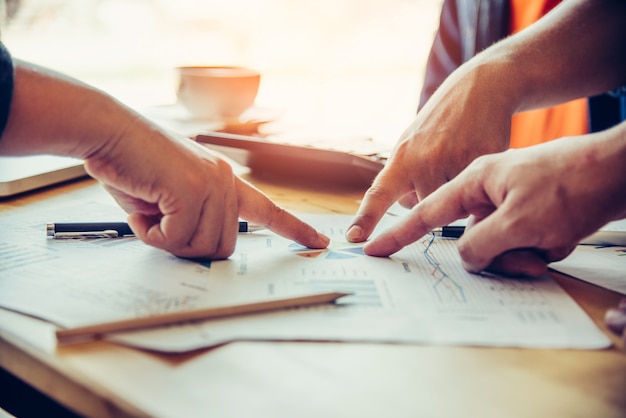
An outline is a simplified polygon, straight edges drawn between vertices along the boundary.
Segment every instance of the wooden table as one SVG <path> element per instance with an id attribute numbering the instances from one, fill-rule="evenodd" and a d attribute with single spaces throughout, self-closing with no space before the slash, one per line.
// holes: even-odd
<path id="1" fill-rule="evenodd" d="M 59 348 L 55 347 L 51 324 L 0 309 L 0 366 L 77 412 L 86 416 L 233 417 L 575 417 L 626 417 L 626 354 L 618 339 L 607 331 L 617 346 L 608 350 L 591 351 L 429 346 L 384 344 L 273 342 L 239 342 L 183 355 L 162 355 L 102 342 Z M 286 208 L 299 213 L 354 213 L 363 191 L 358 189 L 323 189 L 299 185 L 279 184 L 251 178 L 254 183 Z M 617 304 L 620 298 L 618 294 L 553 272 L 555 278 L 606 332 L 602 319 L 606 309 Z M 105 193 L 92 180 L 84 180 L 0 203 L 0 213 L 48 199 L 64 202 L 75 197 Z"/>

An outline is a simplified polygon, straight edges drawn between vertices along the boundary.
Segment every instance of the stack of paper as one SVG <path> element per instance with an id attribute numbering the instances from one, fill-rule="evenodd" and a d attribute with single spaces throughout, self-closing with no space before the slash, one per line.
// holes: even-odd
<path id="1" fill-rule="evenodd" d="M 471 345 L 593 349 L 609 346 L 609 341 L 569 296 L 548 276 L 536 279 L 515 279 L 468 273 L 462 269 L 455 241 L 427 236 L 390 258 L 365 257 L 360 246 L 344 241 L 344 230 L 350 223 L 351 215 L 314 215 L 304 217 L 333 240 L 326 250 L 307 249 L 267 231 L 239 236 L 236 252 L 230 259 L 211 263 L 201 263 L 177 258 L 167 253 L 147 246 L 133 238 L 62 241 L 47 239 L 44 232 L 46 222 L 109 220 L 122 220 L 119 211 L 97 202 L 78 202 L 75 206 L 4 216 L 0 220 L 0 306 L 43 318 L 64 327 L 72 327 L 146 315 L 324 291 L 345 291 L 353 294 L 336 305 L 297 309 L 203 322 L 110 336 L 115 341 L 149 349 L 178 352 L 244 339 L 361 341 L 368 342 Z M 397 219 L 392 217 L 383 221 L 382 227 Z"/>

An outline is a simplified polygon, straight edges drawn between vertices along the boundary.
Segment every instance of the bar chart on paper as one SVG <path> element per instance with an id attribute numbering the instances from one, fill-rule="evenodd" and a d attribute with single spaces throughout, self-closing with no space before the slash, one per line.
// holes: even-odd
<path id="1" fill-rule="evenodd" d="M 301 270 L 303 276 L 293 283 L 294 287 L 299 287 L 307 291 L 322 292 L 340 289 L 344 292 L 350 293 L 352 296 L 345 297 L 338 303 L 365 306 L 383 306 L 378 291 L 376 281 L 366 277 L 368 273 L 352 268 L 347 268 L 344 264 L 328 263 L 322 265 L 314 265 L 307 268 L 303 266 Z M 296 256 L 312 259 L 318 258 L 328 260 L 353 260 L 365 257 L 361 244 L 354 244 L 346 242 L 332 241 L 328 248 L 323 250 L 311 249 L 292 242 L 287 249 Z"/>

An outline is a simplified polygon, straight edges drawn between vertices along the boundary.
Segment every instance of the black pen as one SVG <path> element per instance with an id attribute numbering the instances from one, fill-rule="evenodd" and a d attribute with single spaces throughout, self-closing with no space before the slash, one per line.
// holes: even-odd
<path id="1" fill-rule="evenodd" d="M 462 236 L 465 230 L 465 226 L 442 226 L 444 227 L 439 227 L 432 230 L 431 233 L 436 236 L 450 238 L 458 238 Z"/>
<path id="2" fill-rule="evenodd" d="M 85 238 L 114 238 L 134 236 L 134 233 L 128 224 L 123 222 L 79 222 L 75 223 L 48 223 L 46 226 L 46 232 L 47 236 L 56 239 Z M 238 233 L 245 233 L 254 232 L 265 228 L 263 227 L 251 224 L 245 221 L 239 221 Z"/>

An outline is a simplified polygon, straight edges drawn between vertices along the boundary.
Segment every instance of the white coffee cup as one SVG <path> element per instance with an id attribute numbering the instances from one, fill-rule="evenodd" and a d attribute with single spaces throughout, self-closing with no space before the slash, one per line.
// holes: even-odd
<path id="1" fill-rule="evenodd" d="M 179 76 L 179 82 L 177 96 L 179 103 L 185 107 L 193 118 L 212 120 L 235 120 L 247 109 L 253 106 L 257 95 L 260 83 L 260 72 L 253 69 L 236 66 L 184 66 L 177 68 Z"/>

